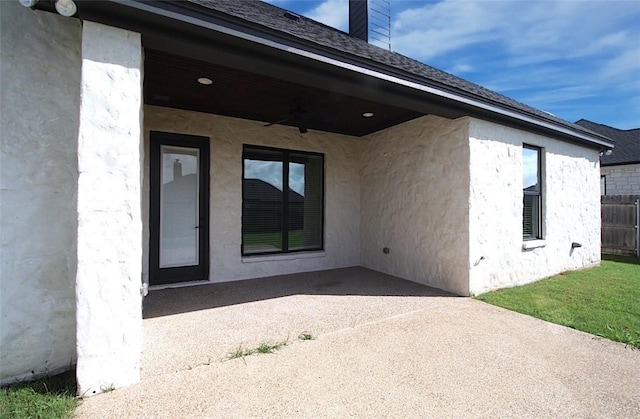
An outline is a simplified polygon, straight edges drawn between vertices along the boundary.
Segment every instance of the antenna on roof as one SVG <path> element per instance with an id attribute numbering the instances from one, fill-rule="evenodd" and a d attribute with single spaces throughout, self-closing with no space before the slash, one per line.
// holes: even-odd
<path id="1" fill-rule="evenodd" d="M 369 0 L 369 7 L 370 25 L 369 30 L 372 43 L 386 49 L 391 50 L 391 13 L 390 0 Z"/>

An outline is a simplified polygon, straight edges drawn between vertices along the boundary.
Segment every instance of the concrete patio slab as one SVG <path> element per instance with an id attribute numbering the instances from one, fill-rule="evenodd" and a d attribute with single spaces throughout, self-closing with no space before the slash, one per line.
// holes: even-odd
<path id="1" fill-rule="evenodd" d="M 445 292 L 362 268 L 348 268 L 228 283 L 152 291 L 144 302 L 144 326 L 143 379 L 166 373 L 189 369 L 195 366 L 226 358 L 229 353 L 239 348 L 253 348 L 264 342 L 272 343 L 296 339 L 303 332 L 321 335 L 415 311 L 433 303 L 438 296 L 457 298 Z"/>
<path id="2" fill-rule="evenodd" d="M 235 283 L 156 291 L 145 301 L 145 329 L 144 382 L 85 400 L 77 410 L 78 417 L 193 417 L 261 417 L 275 415 L 286 417 L 640 417 L 640 351 L 604 339 L 465 298 L 458 297 L 361 268 L 353 268 Z M 224 361 L 226 353 L 241 345 L 248 348 L 265 341 L 274 342 L 289 337 L 289 345 L 274 353 Z M 297 335 L 304 330 L 316 336 L 312 341 L 297 341 Z"/>

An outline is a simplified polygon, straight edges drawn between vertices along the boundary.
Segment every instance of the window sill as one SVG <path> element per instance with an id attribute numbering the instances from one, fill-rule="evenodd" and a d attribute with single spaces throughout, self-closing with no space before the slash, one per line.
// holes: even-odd
<path id="1" fill-rule="evenodd" d="M 326 251 L 311 251 L 309 252 L 300 252 L 285 254 L 270 255 L 248 256 L 242 256 L 242 263 L 270 262 L 281 261 L 304 259 L 326 257 Z"/>
<path id="2" fill-rule="evenodd" d="M 539 239 L 537 240 L 532 240 L 523 242 L 522 246 L 522 250 L 530 250 L 538 248 L 541 248 L 546 246 L 546 240 L 543 240 Z"/>

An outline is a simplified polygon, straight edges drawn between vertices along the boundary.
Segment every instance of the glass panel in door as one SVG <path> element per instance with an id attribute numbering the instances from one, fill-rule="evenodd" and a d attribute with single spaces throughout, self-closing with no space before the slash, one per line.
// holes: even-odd
<path id="1" fill-rule="evenodd" d="M 199 165 L 200 157 L 198 148 L 195 148 L 161 145 L 161 158 L 160 217 L 159 268 L 194 266 L 199 265 L 199 234 L 200 204 L 199 187 L 200 169 Z"/>

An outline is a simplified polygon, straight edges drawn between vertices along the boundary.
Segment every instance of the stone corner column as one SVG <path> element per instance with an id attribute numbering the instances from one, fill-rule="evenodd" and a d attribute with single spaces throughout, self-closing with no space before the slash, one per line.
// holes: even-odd
<path id="1" fill-rule="evenodd" d="M 83 25 L 80 119 L 78 139 L 78 209 L 76 299 L 77 307 L 77 369 L 78 395 L 90 396 L 108 389 L 130 385 L 140 381 L 140 365 L 142 346 L 142 306 L 141 302 L 142 240 L 141 197 L 142 185 L 142 77 L 143 59 L 140 34 L 108 26 L 85 21 Z"/>

